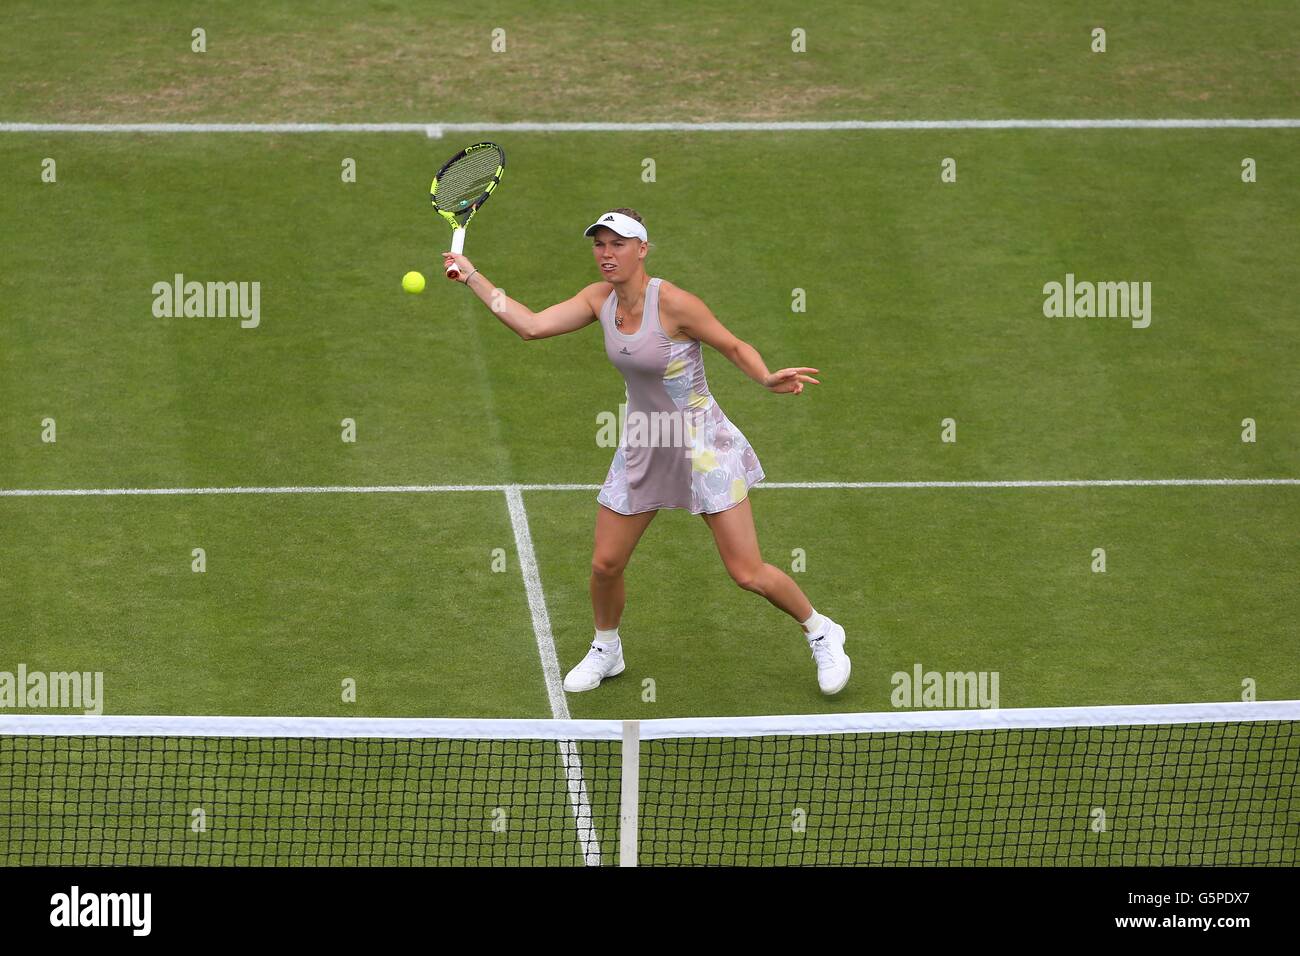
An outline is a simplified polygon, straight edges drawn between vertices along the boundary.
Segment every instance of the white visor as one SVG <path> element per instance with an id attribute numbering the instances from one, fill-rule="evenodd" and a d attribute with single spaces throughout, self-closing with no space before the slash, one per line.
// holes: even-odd
<path id="1" fill-rule="evenodd" d="M 628 216 L 615 212 L 607 212 L 585 230 L 584 236 L 591 237 L 599 227 L 605 227 L 626 238 L 635 238 L 648 242 L 648 236 L 643 224 Z"/>

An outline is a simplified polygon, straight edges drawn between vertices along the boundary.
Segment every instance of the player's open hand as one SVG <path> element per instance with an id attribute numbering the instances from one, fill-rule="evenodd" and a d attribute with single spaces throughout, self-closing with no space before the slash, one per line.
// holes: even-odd
<path id="1" fill-rule="evenodd" d="M 463 255 L 447 251 L 442 254 L 444 261 L 444 273 L 454 263 L 458 272 L 454 280 L 464 283 L 475 270 L 473 264 Z M 449 273 L 447 278 L 453 278 Z"/>
<path id="2" fill-rule="evenodd" d="M 802 367 L 784 369 L 771 373 L 763 382 L 764 386 L 774 393 L 789 393 L 798 394 L 803 391 L 805 383 L 820 384 L 818 380 L 805 373 L 818 373 L 819 369 Z"/>

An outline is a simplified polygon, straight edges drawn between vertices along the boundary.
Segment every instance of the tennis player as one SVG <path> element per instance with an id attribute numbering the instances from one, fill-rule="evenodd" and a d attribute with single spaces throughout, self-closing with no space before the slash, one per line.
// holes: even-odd
<path id="1" fill-rule="evenodd" d="M 626 669 L 618 629 L 625 603 L 623 572 L 638 541 L 660 508 L 682 508 L 705 518 L 729 574 L 740 587 L 761 595 L 800 623 L 816 663 L 819 688 L 827 695 L 841 692 L 851 675 L 843 627 L 816 611 L 800 588 L 783 570 L 762 561 L 747 490 L 765 477 L 752 446 L 712 397 L 705 378 L 701 342 L 712 346 L 750 377 L 774 393 L 799 395 L 819 370 L 800 366 L 769 372 L 757 351 L 727 330 L 698 297 L 664 280 L 647 276 L 644 266 L 649 249 L 648 235 L 640 215 L 626 207 L 603 214 L 586 230 L 601 277 L 570 299 L 537 313 L 501 293 L 464 255 L 444 252 L 444 267 L 456 263 L 460 278 L 509 328 L 527 341 L 573 332 L 599 320 L 603 328 L 606 355 L 626 379 L 627 409 L 622 438 L 598 498 L 590 587 L 596 635 L 586 656 L 564 679 L 566 692 L 588 691 Z"/>

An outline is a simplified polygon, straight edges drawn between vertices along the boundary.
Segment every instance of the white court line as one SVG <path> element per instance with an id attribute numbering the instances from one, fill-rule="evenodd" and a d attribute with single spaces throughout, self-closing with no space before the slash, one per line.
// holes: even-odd
<path id="1" fill-rule="evenodd" d="M 193 495 L 342 494 L 545 491 L 597 491 L 601 484 L 547 484 L 388 485 L 366 486 L 327 485 L 319 486 L 242 486 L 220 487 L 62 489 L 0 489 L 0 497 L 166 496 Z M 1173 478 L 1169 479 L 990 480 L 822 482 L 762 482 L 752 487 L 759 489 L 852 489 L 969 488 L 973 489 L 1024 488 L 1217 486 L 1300 486 L 1300 478 Z"/>
<path id="2" fill-rule="evenodd" d="M 504 486 L 519 561 L 553 718 L 564 720 L 570 719 L 539 571 L 521 491 L 517 486 Z M 557 742 L 563 767 L 584 861 L 589 867 L 602 864 L 599 837 L 593 820 L 577 742 L 570 739 Z"/>
<path id="3" fill-rule="evenodd" d="M 53 496 L 211 495 L 269 494 L 404 493 L 467 492 L 481 491 L 502 492 L 511 486 L 502 484 L 472 484 L 468 485 L 407 485 L 361 486 L 328 485 L 320 486 L 250 486 L 213 487 L 141 488 L 65 489 L 0 489 L 0 497 Z"/>
<path id="4" fill-rule="evenodd" d="M 526 590 L 540 657 L 547 688 L 549 702 L 553 717 L 566 720 L 570 718 L 555 649 L 549 616 L 546 608 L 541 580 L 521 491 L 518 486 L 508 485 L 504 487 L 521 570 Z"/>
<path id="5" fill-rule="evenodd" d="M 743 132 L 1062 129 L 1253 129 L 1300 128 L 1300 118 L 1217 118 L 1195 119 L 1161 118 L 1108 119 L 986 119 L 706 122 L 645 122 L 641 123 L 591 122 L 305 123 L 48 123 L 0 122 L 0 133 L 140 133 L 163 134 L 206 133 L 421 133 L 430 138 L 441 138 L 445 133 L 566 132 Z"/>
<path id="6" fill-rule="evenodd" d="M 996 480 L 836 482 L 815 482 L 761 483 L 755 487 L 790 489 L 853 488 L 884 489 L 913 488 L 1025 488 L 1090 487 L 1247 486 L 1262 485 L 1300 485 L 1300 478 L 1255 478 L 1251 479 L 1202 478 L 1198 479 L 1091 479 L 1069 480 Z"/>

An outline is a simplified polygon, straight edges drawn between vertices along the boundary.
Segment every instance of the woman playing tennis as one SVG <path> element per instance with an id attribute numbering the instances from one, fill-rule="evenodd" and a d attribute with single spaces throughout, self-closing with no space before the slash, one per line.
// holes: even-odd
<path id="1" fill-rule="evenodd" d="M 514 332 L 528 341 L 576 331 L 597 320 L 602 324 L 606 354 L 625 378 L 628 407 L 624 432 L 599 496 L 590 584 L 596 636 L 586 656 L 564 679 L 566 692 L 588 691 L 626 668 L 618 628 L 625 603 L 623 572 L 639 539 L 660 508 L 682 508 L 705 518 L 730 576 L 742 588 L 761 595 L 799 622 L 810 646 L 822 692 L 835 695 L 847 684 L 851 668 L 842 627 L 816 611 L 800 588 L 783 570 L 762 561 L 747 490 L 765 476 L 751 445 L 712 398 L 705 378 L 701 342 L 713 347 L 754 380 L 775 393 L 799 394 L 818 369 L 799 367 L 769 373 L 757 350 L 728 331 L 698 297 L 660 278 L 650 278 L 643 267 L 649 248 L 646 228 L 636 211 L 624 208 L 608 212 L 586 229 L 601 277 L 571 299 L 536 313 L 502 294 L 462 255 L 446 251 L 444 266 L 456 265 L 460 278 Z M 643 426 L 647 420 L 675 433 L 669 441 Z"/>

